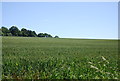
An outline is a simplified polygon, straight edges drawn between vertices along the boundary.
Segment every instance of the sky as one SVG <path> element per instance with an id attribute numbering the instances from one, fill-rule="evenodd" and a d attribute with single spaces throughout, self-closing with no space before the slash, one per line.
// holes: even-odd
<path id="1" fill-rule="evenodd" d="M 100 39 L 117 39 L 118 37 L 118 3 L 116 2 L 2 2 L 2 26 L 9 28 L 14 25 L 15 27 L 16 25 L 19 29 L 24 28 L 36 31 L 36 33 L 48 33 L 54 36 L 57 35 L 61 38 L 81 38 Z"/>

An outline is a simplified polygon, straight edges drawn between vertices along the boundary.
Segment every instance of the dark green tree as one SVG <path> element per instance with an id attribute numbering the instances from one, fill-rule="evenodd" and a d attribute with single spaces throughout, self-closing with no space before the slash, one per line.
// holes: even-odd
<path id="1" fill-rule="evenodd" d="M 21 36 L 28 37 L 36 37 L 37 35 L 35 31 L 28 30 L 24 28 L 22 28 L 21 31 Z"/>
<path id="2" fill-rule="evenodd" d="M 9 29 L 13 37 L 14 36 L 19 36 L 20 32 L 18 28 L 15 26 L 13 26 Z"/>
<path id="3" fill-rule="evenodd" d="M 36 37 L 37 35 L 35 31 L 28 30 L 24 28 L 22 28 L 21 31 L 21 36 L 28 37 Z"/>
<path id="4" fill-rule="evenodd" d="M 34 37 L 37 37 L 37 35 L 35 31 L 32 31 Z"/>
<path id="5" fill-rule="evenodd" d="M 55 36 L 54 38 L 59 38 L 59 36 Z"/>
<path id="6" fill-rule="evenodd" d="M 21 30 L 21 36 L 26 37 L 28 37 L 28 33 L 27 29 L 23 28 Z"/>
<path id="7" fill-rule="evenodd" d="M 51 37 L 51 38 L 53 37 L 49 34 L 48 33 L 47 37 Z"/>
<path id="8" fill-rule="evenodd" d="M 2 36 L 11 36 L 12 35 L 9 30 L 5 27 L 1 27 L 1 29 L 2 33 L 1 31 Z"/>
<path id="9" fill-rule="evenodd" d="M 45 37 L 43 33 L 39 33 L 38 36 L 39 37 Z"/>
<path id="10" fill-rule="evenodd" d="M 52 38 L 52 35 L 45 33 L 40 33 L 37 35 L 35 31 L 28 30 L 24 28 L 21 29 L 21 31 L 15 26 L 11 26 L 13 27 L 9 28 L 9 30 L 5 27 L 1 27 L 0 29 L 1 33 L 0 31 L 0 36 L 17 36 L 30 37 L 47 37 L 45 38 L 50 37 Z M 54 37 L 57 38 L 59 37 Z"/>
<path id="11" fill-rule="evenodd" d="M 38 37 L 47 37 L 45 38 L 49 37 L 53 37 L 49 34 L 45 33 L 40 33 L 39 32 Z"/>
<path id="12" fill-rule="evenodd" d="M 0 36 L 3 36 L 2 29 L 0 27 Z"/>

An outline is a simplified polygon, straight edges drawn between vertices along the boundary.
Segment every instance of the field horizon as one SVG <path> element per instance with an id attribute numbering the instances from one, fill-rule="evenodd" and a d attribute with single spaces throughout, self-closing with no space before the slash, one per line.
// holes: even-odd
<path id="1" fill-rule="evenodd" d="M 73 38 L 65 37 L 62 37 L 58 38 L 53 38 L 54 39 L 82 39 L 80 40 L 84 39 L 82 40 L 88 40 L 86 39 L 90 40 L 88 39 L 93 40 L 120 40 L 119 38 Z M 47 38 L 45 37 L 29 37 L 17 36 L 0 36 L 1 38 L 4 37 L 17 37 L 30 38 Z M 46 39 L 50 39 L 48 38 L 53 39 L 51 38 L 49 37 Z"/>

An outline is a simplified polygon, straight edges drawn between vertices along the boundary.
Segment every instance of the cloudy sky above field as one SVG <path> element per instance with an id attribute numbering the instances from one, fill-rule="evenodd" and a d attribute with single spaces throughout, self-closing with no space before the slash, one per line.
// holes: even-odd
<path id="1" fill-rule="evenodd" d="M 16 25 L 19 29 L 24 28 L 25 28 L 36 31 L 37 33 L 42 32 L 46 32 L 52 34 L 53 36 L 56 35 L 60 36 L 62 38 L 117 38 L 118 36 L 118 3 L 116 2 L 3 2 L 2 5 L 2 26 L 5 26 L 10 28 L 12 25 Z"/>

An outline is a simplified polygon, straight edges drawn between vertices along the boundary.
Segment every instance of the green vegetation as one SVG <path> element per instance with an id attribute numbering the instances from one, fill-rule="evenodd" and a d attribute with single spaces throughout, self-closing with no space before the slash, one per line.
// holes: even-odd
<path id="1" fill-rule="evenodd" d="M 20 31 L 16 26 L 12 26 L 12 27 L 8 29 L 9 28 L 4 27 L 1 27 L 0 30 L 0 36 L 14 36 L 27 37 L 39 37 L 52 38 L 52 35 L 46 33 L 42 33 L 36 34 L 36 32 L 34 31 L 28 30 L 24 28 L 23 27 Z M 56 38 L 60 38 L 57 36 L 53 37 Z"/>
<path id="2" fill-rule="evenodd" d="M 2 37 L 3 45 L 2 46 L 3 69 L 2 78 L 5 79 L 118 79 L 118 74 L 119 74 L 117 62 L 118 58 L 118 41 L 116 40 L 102 40 L 82 39 L 61 39 L 55 38 L 57 39 L 47 38 L 43 38 L 33 37 L 35 38 L 29 37 Z"/>

